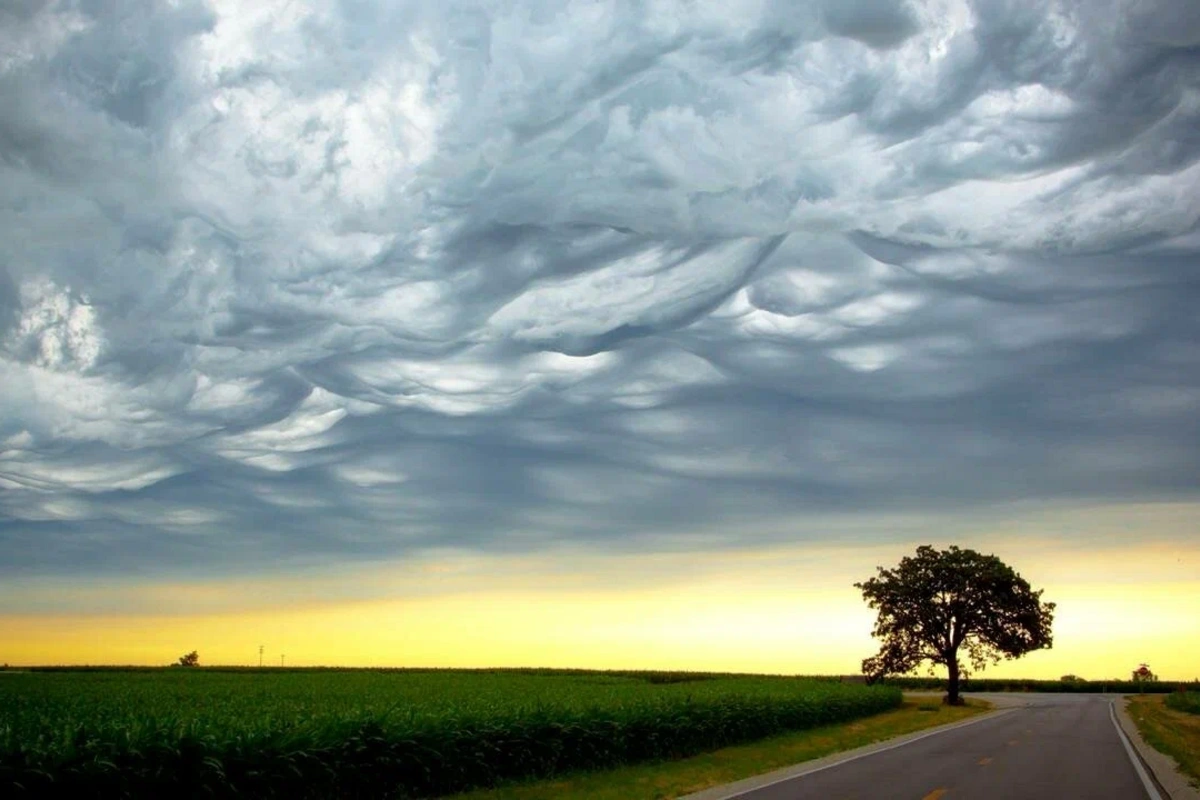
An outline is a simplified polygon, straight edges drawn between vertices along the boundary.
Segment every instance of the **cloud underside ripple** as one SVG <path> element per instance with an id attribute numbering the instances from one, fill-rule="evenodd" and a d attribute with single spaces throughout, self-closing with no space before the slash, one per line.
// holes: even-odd
<path id="1" fill-rule="evenodd" d="M 635 549 L 666 540 L 705 547 L 780 531 L 813 515 L 964 510 L 997 503 L 1195 498 L 1200 469 L 1200 20 L 1192 2 L 937 0 L 925 2 L 411 2 L 146 2 L 106 5 L 17 2 L 0 15 L 0 571 L 41 573 L 227 569 L 302 561 L 392 557 L 436 547 L 520 551 L 567 543 Z"/>

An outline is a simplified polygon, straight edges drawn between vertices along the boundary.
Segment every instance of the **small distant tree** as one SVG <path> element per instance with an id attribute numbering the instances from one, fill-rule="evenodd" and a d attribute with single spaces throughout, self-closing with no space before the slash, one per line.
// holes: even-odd
<path id="1" fill-rule="evenodd" d="M 1134 683 L 1138 684 L 1139 692 L 1143 691 L 1145 682 L 1157 681 L 1157 676 L 1151 670 L 1147 664 L 1141 663 L 1138 668 L 1132 671 L 1131 679 Z"/>
<path id="2" fill-rule="evenodd" d="M 184 667 L 195 667 L 199 665 L 199 657 L 197 651 L 192 651 L 182 656 L 181 656 L 173 666 Z"/>
<path id="3" fill-rule="evenodd" d="M 882 641 L 880 652 L 862 662 L 862 671 L 872 682 L 891 674 L 901 675 L 914 671 L 923 661 L 948 668 L 947 704 L 960 705 L 959 684 L 963 669 L 960 648 L 975 669 L 1052 645 L 1051 627 L 1055 604 L 1041 601 L 1042 590 L 1033 591 L 1028 582 L 997 557 L 954 546 L 941 552 L 929 545 L 918 547 L 915 556 L 904 557 L 896 569 L 877 568 L 878 576 L 854 585 L 878 616 L 872 635 Z"/>
<path id="4" fill-rule="evenodd" d="M 1076 675 L 1072 674 L 1068 674 L 1061 676 L 1060 681 L 1064 683 L 1080 683 L 1084 682 L 1084 679 Z"/>

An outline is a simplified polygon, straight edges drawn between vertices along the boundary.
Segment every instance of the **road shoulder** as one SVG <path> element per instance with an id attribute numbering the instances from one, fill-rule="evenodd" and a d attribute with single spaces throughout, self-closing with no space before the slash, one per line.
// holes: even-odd
<path id="1" fill-rule="evenodd" d="M 677 800 L 727 800 L 741 794 L 877 753 L 903 746 L 912 742 L 959 728 L 972 725 L 1010 713 L 1018 706 L 1013 703 L 1010 707 L 998 708 L 968 719 L 895 737 L 850 750 L 840 752 L 731 783 L 714 787 L 682 797 Z"/>
<path id="2" fill-rule="evenodd" d="M 1113 702 L 1117 718 L 1121 728 L 1143 761 L 1152 772 L 1156 781 L 1172 800 L 1200 800 L 1200 793 L 1189 785 L 1187 776 L 1183 775 L 1174 759 L 1160 752 L 1145 742 L 1126 708 L 1127 698 L 1122 697 Z"/>

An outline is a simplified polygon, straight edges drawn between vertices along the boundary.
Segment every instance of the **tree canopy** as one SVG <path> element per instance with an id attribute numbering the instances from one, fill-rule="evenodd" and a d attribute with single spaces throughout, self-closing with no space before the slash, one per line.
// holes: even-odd
<path id="1" fill-rule="evenodd" d="M 856 585 L 871 608 L 879 611 L 872 636 L 883 641 L 879 653 L 863 661 L 862 670 L 871 682 L 888 675 L 911 673 L 923 663 L 946 666 L 949 676 L 947 702 L 959 704 L 959 678 L 964 671 L 959 654 L 963 650 L 973 669 L 980 670 L 989 664 L 1052 646 L 1051 628 L 1055 604 L 1041 601 L 1042 590 L 1033 591 L 1028 582 L 997 557 L 954 546 L 942 551 L 925 544 L 893 569 L 877 568 L 877 576 Z"/>
<path id="2" fill-rule="evenodd" d="M 188 667 L 199 666 L 199 657 L 197 651 L 192 651 L 182 656 L 181 656 L 173 666 Z"/>

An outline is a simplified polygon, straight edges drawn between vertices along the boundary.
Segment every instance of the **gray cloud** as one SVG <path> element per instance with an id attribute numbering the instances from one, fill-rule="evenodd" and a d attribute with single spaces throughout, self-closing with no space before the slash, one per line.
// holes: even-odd
<path id="1" fill-rule="evenodd" d="M 808 515 L 943 511 L 1014 502 L 1194 499 L 1200 467 L 1200 326 L 1195 322 L 1200 256 L 1200 30 L 1189 2 L 748 2 L 700 7 L 664 0 L 647 3 L 345 3 L 17 4 L 0 13 L 0 571 L 36 574 L 232 570 L 394 556 L 440 546 L 521 552 L 563 542 L 637 548 L 651 541 L 721 543 L 769 536 Z"/>

